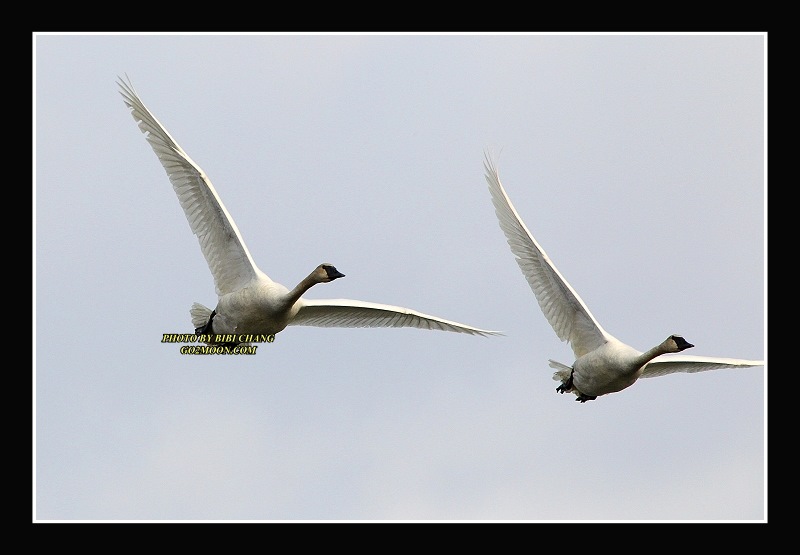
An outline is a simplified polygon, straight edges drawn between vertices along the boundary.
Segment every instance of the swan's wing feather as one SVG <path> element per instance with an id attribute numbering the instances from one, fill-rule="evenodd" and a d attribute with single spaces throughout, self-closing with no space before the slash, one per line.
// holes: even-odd
<path id="1" fill-rule="evenodd" d="M 646 365 L 640 377 L 647 378 L 661 376 L 673 373 L 692 373 L 719 369 L 752 367 L 765 365 L 763 360 L 751 360 L 716 357 L 685 355 L 677 355 L 665 354 L 657 357 Z"/>
<path id="2" fill-rule="evenodd" d="M 487 154 L 484 164 L 486 179 L 500 226 L 523 274 L 530 286 L 543 313 L 560 339 L 569 343 L 577 358 L 606 343 L 609 336 L 596 320 L 580 297 L 563 277 L 529 231 L 515 209 L 500 182 L 497 169 Z"/>
<path id="3" fill-rule="evenodd" d="M 456 322 L 425 314 L 404 307 L 347 299 L 302 299 L 303 305 L 289 325 L 299 325 L 323 327 L 348 327 L 352 328 L 371 327 L 410 327 L 422 329 L 449 331 L 483 336 L 494 335 L 502 335 L 502 332 L 484 330 Z"/>
<path id="4" fill-rule="evenodd" d="M 198 238 L 201 249 L 214 279 L 217 294 L 220 295 L 237 290 L 255 277 L 257 269 L 234 222 L 212 184 L 201 168 L 188 156 L 151 112 L 146 107 L 138 96 L 130 82 L 119 79 L 120 92 L 134 119 L 166 171 L 184 211 L 192 231 Z"/>

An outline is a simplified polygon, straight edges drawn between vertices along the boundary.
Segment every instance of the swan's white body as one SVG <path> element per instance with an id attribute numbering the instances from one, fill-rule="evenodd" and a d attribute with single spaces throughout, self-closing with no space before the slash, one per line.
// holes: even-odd
<path id="1" fill-rule="evenodd" d="M 201 168 L 188 156 L 139 98 L 131 84 L 119 79 L 120 92 L 133 117 L 166 171 L 193 232 L 197 237 L 214 280 L 218 301 L 214 311 L 196 302 L 189 311 L 196 331 L 206 334 L 233 334 L 274 335 L 290 325 L 333 327 L 409 327 L 457 332 L 483 336 L 500 334 L 395 306 L 347 299 L 321 300 L 304 299 L 301 295 L 315 284 L 328 282 L 343 276 L 330 264 L 321 264 L 292 290 L 274 281 L 258 268 L 251 256 L 238 229 L 211 182 Z"/>
<path id="2" fill-rule="evenodd" d="M 550 366 L 556 370 L 553 378 L 562 382 L 557 391 L 574 393 L 581 402 L 628 388 L 640 378 L 653 377 L 678 372 L 691 373 L 715 369 L 762 366 L 765 361 L 686 355 L 669 355 L 693 346 L 677 335 L 673 335 L 657 346 L 645 352 L 641 352 L 615 338 L 604 330 L 577 293 L 564 278 L 524 224 L 501 184 L 494 164 L 487 155 L 484 163 L 486 179 L 499 223 L 510 247 L 545 316 L 559 338 L 569 343 L 576 357 L 572 367 L 550 360 Z"/>

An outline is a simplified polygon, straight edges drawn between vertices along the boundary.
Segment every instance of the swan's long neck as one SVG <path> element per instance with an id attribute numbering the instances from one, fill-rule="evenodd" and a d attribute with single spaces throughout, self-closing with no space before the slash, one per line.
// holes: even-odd
<path id="1" fill-rule="evenodd" d="M 637 358 L 637 362 L 640 367 L 643 366 L 658 356 L 666 353 L 671 352 L 667 346 L 666 341 L 647 351 L 640 354 Z"/>
<path id="2" fill-rule="evenodd" d="M 318 280 L 315 278 L 314 271 L 305 278 L 293 289 L 289 292 L 286 298 L 287 305 L 291 306 L 300 299 L 301 296 L 313 286 L 317 284 Z"/>

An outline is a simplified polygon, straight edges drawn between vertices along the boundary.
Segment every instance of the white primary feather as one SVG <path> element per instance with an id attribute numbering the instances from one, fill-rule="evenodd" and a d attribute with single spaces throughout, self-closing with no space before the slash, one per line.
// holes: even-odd
<path id="1" fill-rule="evenodd" d="M 255 277 L 258 270 L 235 224 L 211 182 L 200 167 L 188 156 L 138 97 L 131 84 L 119 80 L 120 91 L 135 120 L 164 168 L 188 220 L 191 230 L 198 238 L 202 252 L 207 262 L 215 282 L 216 292 L 220 296 L 240 289 Z"/>

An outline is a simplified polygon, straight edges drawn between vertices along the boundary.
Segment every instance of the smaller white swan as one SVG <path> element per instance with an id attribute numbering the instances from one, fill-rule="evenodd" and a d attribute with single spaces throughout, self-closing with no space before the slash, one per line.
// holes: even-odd
<path id="1" fill-rule="evenodd" d="M 576 400 L 583 402 L 630 387 L 640 378 L 654 377 L 677 372 L 691 373 L 724 368 L 763 366 L 765 361 L 686 355 L 668 356 L 694 346 L 679 335 L 671 335 L 657 346 L 645 352 L 641 352 L 620 341 L 605 331 L 576 292 L 563 277 L 524 224 L 501 184 L 497 170 L 487 153 L 484 164 L 485 176 L 499 223 L 509 245 L 545 316 L 560 339 L 569 343 L 576 357 L 572 367 L 550 360 L 550 366 L 556 370 L 552 378 L 562 382 L 556 389 L 559 393 L 572 392 L 577 396 Z"/>
<path id="2" fill-rule="evenodd" d="M 302 298 L 303 294 L 316 284 L 327 283 L 345 276 L 330 263 L 322 263 L 291 290 L 269 278 L 254 262 L 237 227 L 205 173 L 184 151 L 138 97 L 130 82 L 120 79 L 118 83 L 123 100 L 164 168 L 194 233 L 214 279 L 218 301 L 214 311 L 196 302 L 189 311 L 196 334 L 235 336 L 235 340 L 221 339 L 220 343 L 233 345 L 247 342 L 238 340 L 242 335 L 273 336 L 290 325 L 301 325 L 325 327 L 409 327 L 456 332 L 484 336 L 502 334 L 495 331 L 489 331 L 401 307 L 348 299 L 315 300 Z"/>

